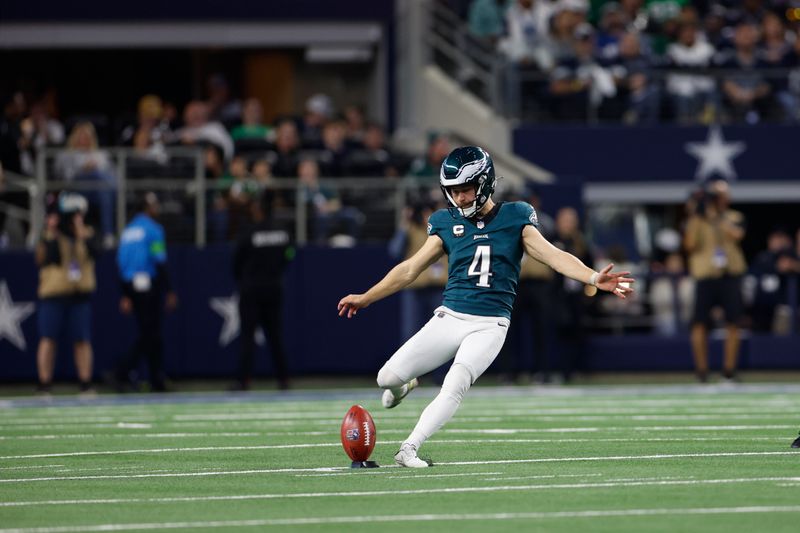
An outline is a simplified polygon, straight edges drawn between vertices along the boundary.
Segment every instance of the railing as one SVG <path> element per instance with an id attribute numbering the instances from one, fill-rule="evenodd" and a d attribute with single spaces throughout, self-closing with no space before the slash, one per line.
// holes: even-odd
<path id="1" fill-rule="evenodd" d="M 46 148 L 37 153 L 35 178 L 17 177 L 8 184 L 28 195 L 28 209 L 0 203 L 0 210 L 27 222 L 28 228 L 27 246 L 32 246 L 42 229 L 44 221 L 45 199 L 48 192 L 67 190 L 87 193 L 114 192 L 115 233 L 119 234 L 129 218 L 128 208 L 135 194 L 147 191 L 178 196 L 172 203 L 192 206 L 191 220 L 192 224 L 191 242 L 198 246 L 204 246 L 208 241 L 209 196 L 226 187 L 215 180 L 206 180 L 202 150 L 194 148 L 176 147 L 165 150 L 170 160 L 181 158 L 191 161 L 191 177 L 187 177 L 186 167 L 182 176 L 169 176 L 169 166 L 162 166 L 157 176 L 130 178 L 128 162 L 142 158 L 142 154 L 132 148 L 110 147 L 101 149 L 113 160 L 114 184 L 91 181 L 55 179 L 52 162 L 64 149 Z M 402 221 L 404 208 L 409 202 L 409 193 L 419 187 L 419 183 L 410 178 L 395 179 L 383 177 L 359 177 L 353 178 L 319 179 L 320 185 L 352 199 L 355 206 L 377 213 L 383 213 L 381 230 L 387 240 Z M 298 244 L 303 244 L 309 241 L 308 206 L 304 198 L 304 188 L 297 178 L 271 179 L 264 188 L 276 191 L 289 191 L 293 205 L 280 214 L 293 223 Z M 174 214 L 187 215 L 174 209 Z M 377 203 L 374 197 L 381 197 Z"/>

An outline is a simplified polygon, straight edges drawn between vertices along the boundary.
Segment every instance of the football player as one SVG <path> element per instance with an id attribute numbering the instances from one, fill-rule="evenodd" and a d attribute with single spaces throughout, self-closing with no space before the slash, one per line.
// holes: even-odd
<path id="1" fill-rule="evenodd" d="M 403 443 L 394 460 L 401 466 L 418 468 L 430 466 L 416 455 L 423 443 L 452 418 L 468 389 L 495 359 L 505 340 L 519 276 L 523 251 L 566 276 L 625 298 L 632 290 L 630 272 L 612 272 L 612 264 L 597 273 L 572 255 L 550 244 L 537 229 L 537 216 L 533 208 L 525 202 L 495 203 L 492 199 L 496 180 L 493 162 L 489 154 L 479 147 L 469 146 L 454 149 L 441 164 L 440 185 L 449 207 L 435 212 L 429 218 L 427 240 L 416 254 L 396 266 L 379 282 L 364 293 L 346 295 L 338 304 L 339 316 L 353 317 L 361 309 L 404 288 L 443 254 L 448 254 L 448 278 L 442 306 L 438 307 L 428 323 L 395 352 L 378 373 L 377 382 L 384 391 L 382 399 L 383 407 L 394 408 L 417 384 L 417 377 L 433 370 L 449 360 L 454 359 L 438 395 L 424 410 L 415 428 Z"/>

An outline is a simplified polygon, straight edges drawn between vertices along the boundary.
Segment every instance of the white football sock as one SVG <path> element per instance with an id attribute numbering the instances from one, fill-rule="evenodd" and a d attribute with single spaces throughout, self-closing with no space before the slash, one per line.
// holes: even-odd
<path id="1" fill-rule="evenodd" d="M 456 363 L 451 367 L 446 376 L 439 394 L 424 410 L 416 426 L 404 443 L 409 443 L 419 449 L 425 441 L 451 419 L 459 407 L 465 393 L 470 388 L 472 381 L 472 377 L 469 371 L 464 365 Z"/>

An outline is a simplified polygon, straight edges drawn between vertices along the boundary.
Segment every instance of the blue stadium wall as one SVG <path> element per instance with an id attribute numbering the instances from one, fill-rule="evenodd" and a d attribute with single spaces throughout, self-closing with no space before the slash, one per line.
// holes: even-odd
<path id="1" fill-rule="evenodd" d="M 395 296 L 372 306 L 351 320 L 338 318 L 336 310 L 337 301 L 345 294 L 364 290 L 383 275 L 394 263 L 382 246 L 363 246 L 352 249 L 305 248 L 300 250 L 286 275 L 285 333 L 291 371 L 297 375 L 373 375 L 402 342 L 399 324 L 399 298 Z M 212 378 L 232 376 L 236 368 L 239 344 L 237 328 L 213 308 L 229 302 L 235 291 L 230 272 L 231 248 L 221 245 L 199 250 L 191 246 L 171 246 L 169 266 L 180 301 L 179 309 L 165 318 L 165 351 L 166 369 L 172 378 Z M 590 337 L 582 367 L 591 371 L 691 370 L 691 359 L 686 338 L 667 339 L 642 335 Z M 95 373 L 98 378 L 127 350 L 136 335 L 132 318 L 121 316 L 118 310 L 119 292 L 113 253 L 105 253 L 97 262 L 99 288 L 93 298 L 93 343 L 95 350 Z M 0 381 L 33 381 L 35 377 L 35 351 L 38 338 L 35 312 L 17 320 L 0 320 L 6 326 L 0 330 Z M 36 301 L 37 273 L 31 253 L 0 253 L 0 292 L 5 283 L 11 301 L 0 302 L 0 312 L 20 311 L 26 303 Z M 771 369 L 800 368 L 800 338 L 754 337 L 744 342 L 742 367 Z M 57 379 L 73 379 L 74 373 L 70 347 L 61 345 L 56 372 Z M 264 346 L 258 358 L 257 371 L 264 376 L 270 374 L 271 366 Z M 24 337 L 24 350 L 12 342 L 12 329 L 18 325 Z M 713 348 L 712 364 L 719 365 L 720 347 L 718 343 Z"/>

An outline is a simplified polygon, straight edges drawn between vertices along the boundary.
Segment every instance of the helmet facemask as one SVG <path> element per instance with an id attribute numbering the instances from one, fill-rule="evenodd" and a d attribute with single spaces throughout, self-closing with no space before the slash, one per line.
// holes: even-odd
<path id="1" fill-rule="evenodd" d="M 471 205 L 461 208 L 457 203 L 450 192 L 450 187 L 440 186 L 449 204 L 448 209 L 452 215 L 460 215 L 466 218 L 476 217 L 491 196 L 491 192 L 485 193 L 484 186 L 487 181 L 487 176 L 484 174 L 478 177 L 476 186 L 474 184 L 475 198 Z M 451 187 L 458 187 L 457 185 Z"/>

